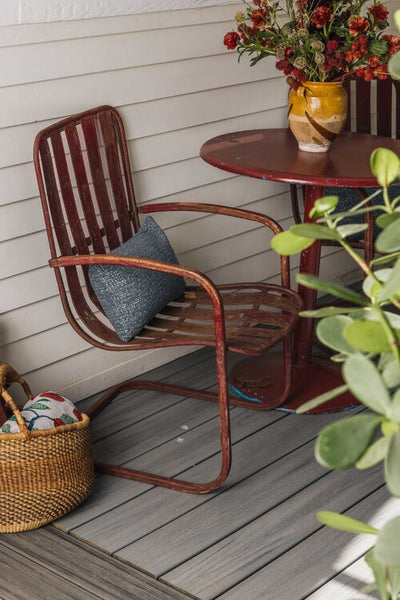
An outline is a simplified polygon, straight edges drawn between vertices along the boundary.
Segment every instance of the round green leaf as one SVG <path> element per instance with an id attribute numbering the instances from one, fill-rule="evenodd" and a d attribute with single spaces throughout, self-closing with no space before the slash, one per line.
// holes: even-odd
<path id="1" fill-rule="evenodd" d="M 348 237 L 348 236 L 357 234 L 368 229 L 368 225 L 366 224 L 347 224 L 349 225 L 344 225 L 337 227 L 337 230 L 340 235 L 344 238 Z"/>
<path id="2" fill-rule="evenodd" d="M 400 256 L 400 252 L 397 252 L 382 256 L 371 261 L 370 266 L 373 267 L 380 265 L 386 264 L 391 262 Z"/>
<path id="3" fill-rule="evenodd" d="M 379 462 L 383 461 L 386 455 L 389 445 L 390 437 L 384 436 L 380 438 L 370 446 L 359 460 L 357 461 L 355 466 L 359 469 L 362 470 L 369 468 L 373 466 Z"/>
<path id="4" fill-rule="evenodd" d="M 338 196 L 331 195 L 333 196 L 326 196 L 322 198 L 315 201 L 314 205 L 309 214 L 310 218 L 316 218 L 321 217 L 334 211 L 337 205 L 339 200 Z"/>
<path id="5" fill-rule="evenodd" d="M 303 414 L 308 412 L 313 409 L 347 391 L 348 387 L 346 384 L 341 386 L 337 387 L 328 391 L 301 405 L 296 411 L 297 414 Z"/>
<path id="6" fill-rule="evenodd" d="M 321 511 L 317 513 L 317 519 L 322 523 L 332 528 L 354 533 L 359 534 L 371 534 L 376 535 L 380 532 L 375 528 L 363 522 L 347 516 L 329 511 Z"/>
<path id="7" fill-rule="evenodd" d="M 400 497 L 400 467 L 399 469 L 400 461 L 400 432 L 398 429 L 389 439 L 389 445 L 385 460 L 385 477 L 388 488 L 391 494 L 397 497 Z M 396 564 L 400 566 L 400 561 Z"/>
<path id="8" fill-rule="evenodd" d="M 388 416 L 389 413 L 391 400 L 389 392 L 375 364 L 366 357 L 360 354 L 349 357 L 343 367 L 343 376 L 353 395 L 361 402 L 376 412 L 383 415 Z"/>
<path id="9" fill-rule="evenodd" d="M 328 317 L 323 319 L 318 323 L 316 331 L 319 340 L 327 346 L 341 353 L 348 354 L 352 354 L 355 352 L 354 348 L 347 343 L 343 336 L 343 331 L 349 324 L 354 322 L 350 317 L 343 315 L 335 315 L 337 316 Z"/>
<path id="10" fill-rule="evenodd" d="M 389 567 L 388 570 L 388 577 L 390 584 L 390 586 L 393 596 L 397 598 L 400 591 L 400 566 L 396 566 L 398 567 Z"/>
<path id="11" fill-rule="evenodd" d="M 393 397 L 391 402 L 390 419 L 394 421 L 398 424 L 400 424 L 400 390 L 397 390 Z M 396 360 L 397 365 L 398 367 L 398 364 Z"/>
<path id="12" fill-rule="evenodd" d="M 386 148 L 377 148 L 372 153 L 370 159 L 371 172 L 374 174 L 379 184 L 383 187 L 389 186 L 398 176 L 400 168 L 400 160 L 395 152 Z"/>
<path id="13" fill-rule="evenodd" d="M 389 600 L 387 589 L 387 585 L 386 568 L 375 557 L 373 552 L 373 548 L 367 552 L 364 558 L 367 564 L 373 572 L 375 580 L 376 587 L 379 592 L 381 600 Z"/>
<path id="14" fill-rule="evenodd" d="M 299 284 L 309 288 L 319 290 L 335 296 L 339 298 L 361 306 L 365 306 L 368 304 L 364 297 L 350 289 L 336 282 L 310 274 L 304 273 L 297 273 L 296 280 Z"/>
<path id="15" fill-rule="evenodd" d="M 400 214 L 399 212 L 396 212 L 392 213 L 385 213 L 380 215 L 375 219 L 375 223 L 381 228 L 384 229 L 390 225 L 393 222 L 400 218 Z"/>
<path id="16" fill-rule="evenodd" d="M 394 15 L 394 21 L 396 26 L 399 31 L 400 29 L 400 9 L 399 9 L 395 11 L 393 17 Z"/>
<path id="17" fill-rule="evenodd" d="M 378 299 L 382 302 L 389 299 L 400 295 L 400 259 L 398 259 L 393 269 L 388 269 L 389 275 L 383 288 Z M 384 270 L 387 271 L 387 269 Z"/>
<path id="18" fill-rule="evenodd" d="M 400 220 L 398 219 L 392 223 L 385 228 L 378 236 L 376 240 L 376 249 L 380 252 L 384 254 L 388 254 L 394 252 L 400 251 Z"/>
<path id="19" fill-rule="evenodd" d="M 312 239 L 295 235 L 290 231 L 285 231 L 274 236 L 271 242 L 271 246 L 278 254 L 283 255 L 291 255 L 296 254 L 309 247 L 313 243 Z"/>
<path id="20" fill-rule="evenodd" d="M 395 356 L 391 354 L 392 360 L 385 365 L 382 371 L 382 376 L 385 383 L 388 388 L 394 388 L 400 386 L 400 366 Z M 395 419 L 400 421 L 400 397 L 399 399 L 399 408 L 395 410 L 398 411 L 398 418 Z M 392 418 L 394 418 L 391 412 Z"/>
<path id="21" fill-rule="evenodd" d="M 400 566 L 400 546 L 399 542 L 400 538 L 400 516 L 398 516 L 385 523 L 378 535 L 374 550 L 374 557 L 385 566 Z"/>
<path id="22" fill-rule="evenodd" d="M 365 319 L 361 319 L 354 321 L 345 328 L 343 332 L 343 335 L 346 341 L 354 348 L 365 353 L 373 353 L 390 352 L 391 348 L 384 330 L 379 322 Z"/>
<path id="23" fill-rule="evenodd" d="M 363 314 L 363 309 L 351 307 L 327 306 L 319 309 L 302 311 L 299 314 L 300 316 L 310 318 L 320 318 L 338 315 L 349 314 L 356 313 Z"/>
<path id="24" fill-rule="evenodd" d="M 388 64 L 389 71 L 393 79 L 400 79 L 400 54 L 398 53 L 391 57 L 388 63 Z"/>
<path id="25" fill-rule="evenodd" d="M 374 276 L 376 277 L 368 276 L 364 279 L 362 287 L 364 294 L 372 298 L 376 298 L 381 293 L 383 286 L 376 283 L 376 278 L 380 283 L 385 283 L 390 276 L 393 269 L 388 268 L 384 268 L 374 271 Z"/>
<path id="26" fill-rule="evenodd" d="M 320 433 L 316 442 L 315 453 L 316 458 L 319 463 L 328 468 L 343 470 L 354 466 L 365 452 L 372 441 L 382 420 L 379 416 L 368 414 L 361 414 L 338 421 L 324 428 Z"/>
<path id="27" fill-rule="evenodd" d="M 327 227 L 323 225 L 319 225 L 311 223 L 305 223 L 303 224 L 295 225 L 290 228 L 291 232 L 296 235 L 308 238 L 312 238 L 314 240 L 320 239 L 325 240 L 339 240 L 339 236 L 336 231 Z"/>

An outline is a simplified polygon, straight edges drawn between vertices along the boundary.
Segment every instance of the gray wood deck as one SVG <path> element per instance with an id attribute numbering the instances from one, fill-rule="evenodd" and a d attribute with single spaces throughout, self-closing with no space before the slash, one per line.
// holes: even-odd
<path id="1" fill-rule="evenodd" d="M 343 415 L 306 416 L 288 415 L 279 411 L 261 412 L 232 407 L 231 412 L 233 447 L 233 467 L 227 482 L 216 492 L 200 496 L 180 493 L 103 475 L 98 476 L 93 495 L 73 512 L 46 528 L 31 533 L 0 536 L 0 543 L 11 574 L 14 562 L 31 555 L 30 546 L 36 546 L 35 561 L 48 560 L 60 592 L 59 596 L 48 592 L 49 578 L 39 575 L 41 587 L 35 595 L 17 594 L 18 586 L 0 584 L 0 597 L 9 600 L 24 598 L 127 598 L 179 600 L 185 598 L 236 600 L 344 600 L 363 597 L 358 591 L 370 578 L 361 558 L 372 542 L 368 536 L 355 537 L 322 527 L 314 516 L 319 509 L 344 512 L 378 525 L 399 510 L 398 501 L 391 500 L 385 489 L 380 468 L 363 472 L 329 472 L 316 463 L 313 456 L 314 440 L 320 428 Z M 95 453 L 107 460 L 200 481 L 212 477 L 219 465 L 216 406 L 210 403 L 141 391 L 120 397 L 92 423 Z M 208 350 L 203 350 L 155 370 L 149 377 L 211 389 L 215 384 L 213 354 Z"/>

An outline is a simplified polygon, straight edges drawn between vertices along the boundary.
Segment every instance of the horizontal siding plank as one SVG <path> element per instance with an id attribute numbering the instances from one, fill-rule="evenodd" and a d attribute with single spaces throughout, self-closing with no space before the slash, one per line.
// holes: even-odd
<path id="1" fill-rule="evenodd" d="M 140 375 L 147 371 L 194 351 L 197 347 L 178 347 L 166 350 L 152 350 L 145 352 L 120 353 L 103 351 L 97 348 L 92 348 L 51 364 L 43 364 L 40 369 L 30 372 L 24 370 L 24 356 L 21 356 L 15 367 L 27 377 L 32 389 L 36 393 L 50 389 L 60 393 L 75 402 L 106 389 L 124 380 Z"/>
<path id="2" fill-rule="evenodd" d="M 0 279 L 0 313 L 7 312 L 53 296 L 57 295 L 58 291 L 54 275 L 48 266 L 25 273 L 19 274 L 18 276 L 4 279 Z"/>
<path id="3" fill-rule="evenodd" d="M 232 21 L 232 17 L 235 13 L 235 9 L 241 6 L 241 2 L 233 2 L 228 5 L 173 11 L 168 11 L 112 17 L 54 22 L 2 27 L 2 34 L 0 42 L 0 47 L 4 47 L 40 43 L 46 43 L 69 39 L 76 39 L 97 36 L 102 36 L 139 31 L 145 31 L 153 29 L 176 28 L 205 23 L 212 23 L 216 21 Z"/>
<path id="4" fill-rule="evenodd" d="M 269 82 L 257 81 L 215 89 L 209 89 L 186 95 L 155 99 L 150 102 L 140 102 L 119 108 L 124 121 L 128 140 L 134 139 L 136 144 L 140 138 L 172 132 L 205 124 L 220 121 L 222 126 L 226 119 L 234 118 L 255 113 L 273 109 L 280 105 L 277 99 L 282 98 L 282 106 L 286 106 L 287 86 L 283 77 L 278 77 Z M 32 161 L 33 140 L 38 132 L 52 123 L 53 119 L 0 128 L 0 168 Z M 64 118 L 67 114 L 60 114 L 55 118 Z M 243 93 L 247 95 L 243 103 Z M 261 122 L 260 127 L 265 125 Z"/>
<path id="5" fill-rule="evenodd" d="M 159 166 L 168 162 L 176 162 L 198 156 L 202 144 L 207 140 L 215 136 L 216 123 L 208 123 L 184 129 L 131 141 L 129 145 L 131 159 L 134 171 L 139 171 Z M 281 108 L 276 108 L 234 118 L 227 118 L 218 124 L 218 135 L 241 130 L 273 127 L 285 127 L 287 122 L 286 115 L 287 107 Z"/>
<path id="6" fill-rule="evenodd" d="M 197 254 L 200 246 L 207 250 L 207 246 L 215 243 L 219 244 L 225 240 L 237 235 L 246 236 L 249 229 L 260 229 L 260 225 L 256 225 L 250 221 L 214 215 L 180 225 L 167 230 L 168 236 L 176 252 L 185 256 L 185 260 L 189 260 L 188 264 L 192 264 L 192 253 Z M 46 264 L 49 258 L 49 253 L 47 237 L 44 231 L 0 243 L 0 262 L 2 266 L 0 273 L 0 279 L 8 278 L 18 274 L 42 267 Z M 269 249 L 269 241 L 272 235 L 269 229 L 261 226 L 267 237 L 268 245 L 264 247 Z M 243 253 L 247 251 L 246 245 L 236 249 Z M 255 204 L 261 208 L 265 205 L 263 199 Z M 202 269 L 215 268 L 215 266 L 209 267 L 204 261 Z M 257 245 L 254 245 L 255 251 L 257 251 Z M 197 260 L 197 265 L 202 263 Z"/>
<path id="7" fill-rule="evenodd" d="M 188 166 L 187 160 L 198 160 L 200 148 L 204 142 L 215 134 L 215 124 L 207 125 L 190 129 L 132 141 L 130 144 L 131 167 L 136 174 L 135 178 L 142 178 L 152 180 L 163 176 L 163 172 L 158 172 L 151 173 L 151 169 L 168 169 L 171 163 L 177 165 L 176 169 L 181 169 L 181 175 L 176 181 L 185 181 L 183 177 Z M 37 184 L 32 163 L 25 163 L 0 169 L 0 184 L 3 190 L 0 196 L 0 204 L 4 205 L 21 201 L 37 196 L 38 192 Z M 284 111 L 278 109 L 225 121 L 220 128 L 220 133 L 248 128 L 267 127 L 273 123 L 284 125 Z M 30 142 L 30 147 L 33 147 L 33 138 Z M 225 178 L 232 175 L 224 173 Z M 163 195 L 169 195 L 168 189 Z"/>
<path id="8" fill-rule="evenodd" d="M 9 107 L 6 113 L 0 114 L 0 127 L 15 125 L 57 117 L 61 114 L 70 114 L 88 108 L 88 93 L 90 98 L 90 106 L 101 104 L 109 104 L 117 106 L 152 100 L 159 98 L 192 93 L 206 89 L 217 88 L 264 79 L 275 79 L 277 74 L 272 61 L 262 66 L 258 65 L 251 69 L 243 62 L 238 64 L 234 57 L 228 54 L 217 56 L 191 59 L 164 64 L 162 69 L 157 65 L 139 67 L 104 73 L 83 75 L 68 78 L 68 95 L 65 91 L 67 85 L 63 79 L 33 83 L 23 86 L 16 86 L 0 89 L 0 103 Z"/>
<path id="9" fill-rule="evenodd" d="M 283 200 L 282 193 L 288 193 L 288 187 L 285 183 L 269 182 L 263 182 L 255 179 L 233 176 L 226 179 L 195 188 L 171 194 L 160 199 L 154 198 L 150 202 L 183 201 L 189 201 L 221 204 L 227 206 L 246 208 L 262 198 L 266 199 L 265 207 L 261 212 L 266 212 L 277 219 L 287 216 L 284 206 L 290 208 L 290 200 Z M 32 199 L 11 204 L 0 207 L 0 242 L 42 231 L 44 227 L 44 222 L 40 199 L 37 197 Z M 163 228 L 193 220 L 193 212 L 178 211 L 168 213 L 164 211 L 156 214 Z M 274 196 L 278 194 L 280 199 L 277 204 Z"/>
<path id="10" fill-rule="evenodd" d="M 0 65 L 0 87 L 4 87 L 57 79 L 130 68 L 139 66 L 161 64 L 172 61 L 185 60 L 202 56 L 211 56 L 225 52 L 223 37 L 227 27 L 225 23 L 216 22 L 199 25 L 194 25 L 172 30 L 165 27 L 141 32 L 132 32 L 116 35 L 108 35 L 106 44 L 103 36 L 89 37 L 52 42 L 50 54 L 47 44 L 30 44 L 17 47 L 3 48 L 1 52 L 2 58 Z M 19 64 L 19 69 L 15 69 L 14 64 Z"/>

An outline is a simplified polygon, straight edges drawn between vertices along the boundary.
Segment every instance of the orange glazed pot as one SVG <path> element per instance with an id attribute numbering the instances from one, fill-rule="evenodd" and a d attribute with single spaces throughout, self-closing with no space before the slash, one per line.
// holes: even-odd
<path id="1" fill-rule="evenodd" d="M 288 109 L 288 117 L 289 127 L 297 140 L 300 150 L 311 152 L 327 152 L 331 143 L 343 129 L 347 115 L 348 100 L 347 93 L 342 86 L 341 82 L 305 82 L 297 90 L 291 89 L 289 94 Z"/>

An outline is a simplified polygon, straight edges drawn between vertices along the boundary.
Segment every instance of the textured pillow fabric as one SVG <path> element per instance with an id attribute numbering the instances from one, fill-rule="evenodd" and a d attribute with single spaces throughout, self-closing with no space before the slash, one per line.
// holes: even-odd
<path id="1" fill-rule="evenodd" d="M 360 198 L 352 188 L 327 187 L 325 190 L 325 195 L 336 195 L 340 198 L 335 212 L 344 212 L 360 202 Z M 353 224 L 364 223 L 364 215 L 355 215 L 357 216 L 347 218 L 342 221 L 341 224 Z M 393 185 L 389 187 L 389 195 L 392 200 L 400 195 L 400 185 Z M 371 200 L 371 206 L 378 206 L 384 204 L 383 196 L 380 194 Z M 364 232 L 361 232 L 348 237 L 348 241 L 357 241 L 362 240 L 364 236 Z M 382 230 L 378 225 L 374 225 L 374 237 L 377 237 Z M 368 195 L 369 195 L 375 192 L 377 188 L 364 188 Z M 380 214 L 382 214 L 380 210 L 373 213 L 375 218 Z"/>
<path id="2" fill-rule="evenodd" d="M 110 265 L 89 265 L 89 278 L 94 291 L 106 315 L 119 337 L 124 341 L 128 341 L 138 334 L 151 319 L 170 302 L 181 296 L 185 289 L 185 282 L 183 277 L 157 271 L 133 267 Z M 152 217 L 148 216 L 142 226 L 133 237 L 111 252 L 115 255 L 145 258 L 178 264 L 176 256 L 165 234 Z"/>
<path id="3" fill-rule="evenodd" d="M 71 401 L 51 391 L 39 394 L 25 404 L 21 412 L 21 414 L 30 431 L 49 429 L 62 425 L 74 423 L 82 420 L 82 416 Z M 13 414 L 3 425 L 0 429 L 0 433 L 20 433 L 20 428 L 16 421 L 16 417 Z"/>

